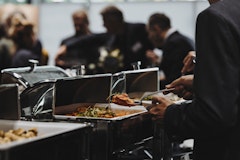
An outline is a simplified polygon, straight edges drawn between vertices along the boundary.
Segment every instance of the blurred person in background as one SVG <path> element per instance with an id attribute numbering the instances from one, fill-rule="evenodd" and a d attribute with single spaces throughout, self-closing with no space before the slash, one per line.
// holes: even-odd
<path id="1" fill-rule="evenodd" d="M 30 23 L 26 16 L 23 12 L 19 10 L 15 10 L 15 11 L 8 13 L 10 14 L 6 17 L 5 21 L 6 29 L 9 37 L 14 31 L 12 30 L 15 30 L 17 25 L 19 24 L 26 23 L 24 22 Z M 38 66 L 39 65 L 47 65 L 48 63 L 49 55 L 48 57 L 48 52 L 47 50 L 43 48 L 41 41 L 37 38 L 37 36 L 35 32 L 35 27 L 33 23 L 31 22 L 33 26 L 33 30 L 35 39 L 34 42 L 33 46 L 31 50 L 40 57 L 37 59 L 39 62 Z"/>
<path id="2" fill-rule="evenodd" d="M 240 45 L 239 47 L 240 34 L 239 30 L 240 26 L 240 19 L 235 17 L 240 17 L 240 5 L 239 0 L 209 0 L 210 6 L 199 14 L 197 18 L 196 29 L 196 63 L 194 69 L 194 75 L 189 75 L 183 76 L 166 86 L 166 88 L 176 88 L 173 92 L 186 99 L 193 100 L 187 103 L 176 104 L 162 96 L 154 97 L 152 101 L 152 105 L 149 111 L 153 116 L 155 120 L 162 119 L 164 123 L 164 129 L 172 139 L 177 137 L 182 138 L 194 138 L 193 160 L 227 160 L 240 159 L 239 145 L 240 145 L 240 85 L 240 71 L 240 66 L 239 62 L 240 56 Z"/>
<path id="3" fill-rule="evenodd" d="M 92 48 L 88 46 L 84 47 L 80 47 L 76 45 L 76 46 L 73 47 L 68 49 L 66 53 L 60 56 L 56 57 L 55 62 L 56 65 L 65 69 L 80 65 L 87 65 L 91 63 L 96 63 L 99 56 L 99 52 L 96 48 Z M 83 10 L 79 9 L 75 11 L 74 11 L 72 15 L 72 19 L 75 31 L 74 35 L 73 35 L 62 40 L 60 46 L 68 44 L 73 42 L 80 37 L 92 34 L 89 28 L 89 22 L 87 13 Z"/>
<path id="4" fill-rule="evenodd" d="M 31 59 L 38 60 L 40 63 L 41 59 L 41 49 L 36 50 L 36 39 L 34 31 L 34 25 L 25 19 L 23 19 L 19 17 L 13 17 L 12 19 L 11 26 L 9 29 L 9 36 L 13 41 L 15 45 L 16 50 L 13 56 L 12 63 L 11 67 L 24 67 L 29 66 L 29 60 Z"/>
<path id="5" fill-rule="evenodd" d="M 12 57 L 15 51 L 15 49 L 13 41 L 7 37 L 6 28 L 4 24 L 2 22 L 0 25 L 0 72 L 3 68 L 4 69 L 11 67 Z"/>
<path id="6" fill-rule="evenodd" d="M 155 66 L 159 66 L 159 68 L 162 72 L 163 73 L 160 77 L 160 87 L 161 89 L 165 88 L 165 85 L 171 82 L 182 75 L 181 70 L 184 66 L 183 61 L 189 51 L 193 51 L 194 49 L 194 41 L 179 32 L 175 29 L 171 27 L 171 22 L 169 17 L 162 13 L 154 13 L 149 17 L 148 24 L 148 29 L 149 37 L 152 42 L 156 48 L 160 49 L 161 53 L 161 55 L 157 54 L 157 51 L 153 50 L 148 50 L 146 54 L 146 55 L 151 61 Z"/>
<path id="7" fill-rule="evenodd" d="M 109 41 L 110 44 L 108 50 L 114 50 L 118 49 L 120 57 L 122 57 L 122 69 L 120 70 L 128 70 L 132 69 L 132 63 L 134 63 L 138 61 L 141 61 L 141 67 L 145 68 L 149 65 L 149 61 L 146 57 L 145 53 L 147 49 L 152 49 L 152 45 L 148 38 L 148 34 L 146 30 L 146 25 L 142 23 L 129 23 L 124 21 L 123 13 L 117 8 L 114 6 L 109 6 L 104 8 L 101 12 L 101 14 L 103 18 L 104 27 L 106 28 L 108 33 L 112 34 L 111 41 Z"/>
<path id="8" fill-rule="evenodd" d="M 148 34 L 147 33 L 145 24 L 141 23 L 129 23 L 124 21 L 123 12 L 114 6 L 106 6 L 101 12 L 103 20 L 103 24 L 106 29 L 106 33 L 100 33 L 91 35 L 86 37 L 80 38 L 74 42 L 66 44 L 60 47 L 56 56 L 57 57 L 61 56 L 61 55 L 66 53 L 69 49 L 75 46 L 81 46 L 96 47 L 100 49 L 100 55 L 99 60 L 97 65 L 100 69 L 99 68 L 99 72 L 110 72 L 112 73 L 124 70 L 128 70 L 132 69 L 132 63 L 139 61 L 141 61 L 142 67 L 145 68 L 150 63 L 146 57 L 145 53 L 147 49 L 152 49 L 152 45 L 148 38 Z"/>

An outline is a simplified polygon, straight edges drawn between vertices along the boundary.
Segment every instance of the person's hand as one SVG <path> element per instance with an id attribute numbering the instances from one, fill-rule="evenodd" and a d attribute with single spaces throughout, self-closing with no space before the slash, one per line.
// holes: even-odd
<path id="1" fill-rule="evenodd" d="M 164 115 L 165 111 L 169 105 L 170 107 L 170 105 L 174 103 L 170 100 L 162 96 L 154 96 L 152 99 L 152 105 L 147 108 L 149 111 L 149 113 L 153 115 L 153 120 L 158 120 L 164 118 Z"/>
<path id="2" fill-rule="evenodd" d="M 156 54 L 155 53 L 153 50 L 147 50 L 146 52 L 146 56 L 151 62 L 151 63 L 155 64 L 159 64 L 160 62 L 160 57 Z"/>
<path id="3" fill-rule="evenodd" d="M 185 98 L 183 99 L 189 100 L 193 98 L 193 90 L 192 88 L 194 76 L 192 75 L 185 75 L 187 76 L 183 76 L 175 80 L 171 83 L 167 85 L 166 84 L 166 88 L 174 88 L 173 93 L 176 94 L 180 97 Z"/>
<path id="4" fill-rule="evenodd" d="M 194 69 L 194 65 L 195 67 L 194 61 L 196 57 L 196 55 L 195 51 L 190 51 L 186 57 L 184 58 L 183 63 L 184 65 L 181 71 L 183 75 L 184 74 L 189 73 L 193 71 Z"/>
<path id="5" fill-rule="evenodd" d="M 55 57 L 55 61 L 56 65 L 61 66 L 62 66 L 66 63 L 64 61 L 60 59 L 60 57 L 66 54 L 67 48 L 65 45 L 61 45 L 63 46 L 60 46 L 57 52 Z"/>

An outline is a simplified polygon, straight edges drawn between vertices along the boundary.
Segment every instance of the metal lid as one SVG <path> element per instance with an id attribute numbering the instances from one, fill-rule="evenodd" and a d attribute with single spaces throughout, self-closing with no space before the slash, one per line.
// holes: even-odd
<path id="1" fill-rule="evenodd" d="M 69 78 L 60 79 L 55 82 L 54 93 L 54 107 L 55 107 L 74 104 L 79 103 L 104 103 L 108 102 L 107 98 L 111 95 L 110 94 L 112 79 L 112 75 L 110 74 L 100 74 L 96 75 L 92 75 Z"/>
<path id="2" fill-rule="evenodd" d="M 114 85 L 113 86 L 112 90 L 113 94 L 116 93 L 121 93 L 123 92 L 128 93 L 129 97 L 132 98 L 141 98 L 144 93 L 147 92 L 151 92 L 158 91 L 159 89 L 159 70 L 158 66 L 153 68 L 139 69 L 135 70 L 123 71 L 119 73 L 117 73 L 113 75 L 114 79 L 119 79 L 114 81 L 116 82 L 112 84 Z M 118 87 L 120 86 L 125 86 L 123 87 Z M 123 78 L 118 78 L 121 77 Z M 123 90 L 118 90 L 121 89 Z"/>
<path id="3" fill-rule="evenodd" d="M 59 78 L 68 77 L 68 74 L 62 69 L 58 67 L 54 66 L 39 66 L 35 67 L 29 67 L 13 68 L 5 69 L 1 71 L 2 73 L 2 78 L 1 83 L 5 84 L 6 83 L 18 83 L 22 85 L 26 88 L 32 86 L 34 85 L 32 84 L 48 79 L 55 79 Z"/>

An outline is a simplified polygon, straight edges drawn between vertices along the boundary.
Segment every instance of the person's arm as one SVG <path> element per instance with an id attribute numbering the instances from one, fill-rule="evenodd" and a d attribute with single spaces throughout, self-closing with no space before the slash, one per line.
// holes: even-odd
<path id="1" fill-rule="evenodd" d="M 155 48 L 154 50 L 147 50 L 146 52 L 146 56 L 150 61 L 154 66 L 155 64 L 155 66 L 160 64 L 162 55 L 162 51 L 159 49 Z"/>
<path id="2" fill-rule="evenodd" d="M 174 90 L 170 92 L 177 94 L 180 97 L 187 99 L 189 98 L 189 95 L 192 95 L 192 89 L 193 75 L 186 75 L 188 76 L 183 76 L 177 79 L 170 84 L 165 87 L 168 89 L 169 89 L 173 88 Z M 164 115 L 166 110 L 169 106 L 173 104 L 174 103 L 170 100 L 169 100 L 163 96 L 154 96 L 152 99 L 152 105 L 148 107 L 150 113 L 154 115 L 155 116 L 154 119 L 160 119 L 164 118 Z M 170 93 L 168 91 L 165 93 L 164 91 L 164 94 L 166 94 Z"/>
<path id="3" fill-rule="evenodd" d="M 67 51 L 67 49 L 66 45 L 61 45 L 58 49 L 58 50 L 55 56 L 55 65 L 60 66 L 64 66 L 65 64 L 65 63 L 62 59 L 61 61 L 61 57 L 65 55 Z"/>
<path id="4" fill-rule="evenodd" d="M 100 46 L 104 45 L 107 41 L 110 35 L 109 35 L 106 33 L 100 33 L 98 34 L 92 34 L 84 36 L 81 36 L 74 39 L 65 43 L 66 49 L 73 48 L 77 46 L 78 47 L 91 47 Z"/>
<path id="5" fill-rule="evenodd" d="M 181 71 L 183 75 L 190 73 L 193 73 L 194 67 L 195 65 L 196 53 L 195 51 L 191 51 L 187 53 L 189 54 L 184 58 L 183 63 L 184 65 Z"/>
<path id="6" fill-rule="evenodd" d="M 170 84 L 166 85 L 166 88 L 169 89 L 174 88 L 174 90 L 172 92 L 180 97 L 184 98 L 186 100 L 191 100 L 193 97 L 193 82 L 194 76 L 192 75 L 185 75 L 187 76 L 183 76 L 175 80 Z"/>
<path id="7" fill-rule="evenodd" d="M 58 50 L 55 57 L 55 61 L 56 65 L 63 66 L 65 62 L 61 60 L 60 56 L 61 57 L 64 56 L 67 52 L 67 50 L 76 47 L 80 48 L 84 48 L 88 49 L 89 47 L 89 50 L 95 47 L 99 47 L 105 44 L 107 41 L 109 37 L 109 35 L 105 33 L 101 33 L 97 34 L 93 34 L 84 36 L 80 36 L 75 38 L 70 41 L 63 42 L 65 43 L 61 45 Z"/>

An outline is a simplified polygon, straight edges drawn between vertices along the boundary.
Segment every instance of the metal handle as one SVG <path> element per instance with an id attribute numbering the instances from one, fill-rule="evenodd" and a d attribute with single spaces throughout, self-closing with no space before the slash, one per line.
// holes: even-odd
<path id="1" fill-rule="evenodd" d="M 31 67 L 29 71 L 29 72 L 33 72 L 35 69 L 37 65 L 38 63 L 39 65 L 39 61 L 37 60 L 31 59 L 29 60 L 30 66 Z"/>
<path id="2" fill-rule="evenodd" d="M 141 61 L 137 61 L 137 62 L 131 64 L 133 68 L 133 70 L 139 70 L 140 69 Z"/>

